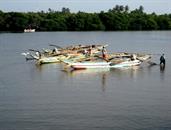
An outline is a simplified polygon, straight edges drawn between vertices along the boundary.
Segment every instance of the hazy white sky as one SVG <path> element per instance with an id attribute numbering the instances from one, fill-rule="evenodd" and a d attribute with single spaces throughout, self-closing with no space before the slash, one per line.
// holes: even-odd
<path id="1" fill-rule="evenodd" d="M 111 9 L 116 5 L 127 5 L 131 8 L 129 9 L 132 10 L 139 7 L 141 5 L 143 6 L 145 10 L 144 11 L 149 13 L 154 12 L 158 13 L 159 14 L 167 13 L 171 13 L 171 0 L 26 0 L 0 0 L 0 10 L 7 12 L 12 11 L 16 11 L 20 12 L 20 11 L 24 12 L 31 11 L 40 11 L 42 10 L 47 11 L 49 7 L 50 8 L 57 11 L 58 10 L 59 11 L 64 7 L 70 8 L 71 12 L 85 11 L 86 12 L 93 12 L 108 11 L 106 10 Z"/>

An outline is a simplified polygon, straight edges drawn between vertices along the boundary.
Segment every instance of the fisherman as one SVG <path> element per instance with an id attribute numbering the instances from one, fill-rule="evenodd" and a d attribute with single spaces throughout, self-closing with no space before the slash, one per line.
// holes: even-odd
<path id="1" fill-rule="evenodd" d="M 52 50 L 52 54 L 55 54 L 59 53 L 58 49 L 56 47 Z"/>
<path id="2" fill-rule="evenodd" d="M 41 58 L 41 54 L 38 50 L 36 53 L 36 56 L 40 59 Z"/>
<path id="3" fill-rule="evenodd" d="M 102 52 L 102 58 L 106 60 L 107 60 L 107 51 L 105 47 L 103 45 Z"/>
<path id="4" fill-rule="evenodd" d="M 165 58 L 163 53 L 162 56 L 160 58 L 160 67 L 161 65 L 165 66 Z"/>
<path id="5" fill-rule="evenodd" d="M 134 54 L 132 54 L 131 57 L 131 61 L 133 61 L 137 59 L 136 55 Z"/>
<path id="6" fill-rule="evenodd" d="M 88 53 L 90 57 L 92 54 L 92 46 L 90 46 L 88 50 Z"/>
<path id="7" fill-rule="evenodd" d="M 84 48 L 83 53 L 87 58 L 88 54 L 88 53 L 87 49 L 85 49 Z"/>

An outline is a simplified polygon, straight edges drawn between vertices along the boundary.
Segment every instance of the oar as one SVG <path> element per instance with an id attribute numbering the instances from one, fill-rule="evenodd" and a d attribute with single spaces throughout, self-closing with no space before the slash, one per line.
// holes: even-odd
<path id="1" fill-rule="evenodd" d="M 34 58 L 30 58 L 26 57 L 26 59 L 25 57 L 26 61 L 33 60 L 37 60 Z"/>
<path id="2" fill-rule="evenodd" d="M 152 54 L 147 54 L 150 55 L 161 55 L 159 56 L 163 55 L 158 53 L 154 53 Z"/>
<path id="3" fill-rule="evenodd" d="M 29 49 L 28 50 L 30 51 L 37 52 L 41 53 L 40 52 L 39 50 Z"/>
<path id="4" fill-rule="evenodd" d="M 51 46 L 55 47 L 59 49 L 63 49 L 63 48 L 57 45 L 51 44 L 48 45 Z"/>

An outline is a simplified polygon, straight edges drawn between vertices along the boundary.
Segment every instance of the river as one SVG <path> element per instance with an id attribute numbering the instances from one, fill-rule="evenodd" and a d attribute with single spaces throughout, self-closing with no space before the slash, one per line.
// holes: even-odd
<path id="1" fill-rule="evenodd" d="M 0 129 L 3 130 L 171 130 L 171 86 L 168 84 L 171 84 L 171 31 L 127 31 L 125 32 L 46 32 L 24 33 L 0 33 Z M 55 44 L 63 47 L 74 44 L 108 44 L 107 48 L 108 52 L 139 52 L 152 54 L 152 61 L 158 63 L 159 63 L 160 54 L 164 53 L 166 57 L 166 65 L 165 70 L 160 70 L 160 66 L 150 66 L 146 64 L 139 67 L 127 69 L 96 70 L 92 71 L 86 70 L 69 72 L 71 71 L 63 71 L 63 64 L 49 64 L 39 67 L 32 61 L 25 61 L 25 58 L 20 54 L 28 49 L 35 49 L 50 48 L 48 44 Z"/>

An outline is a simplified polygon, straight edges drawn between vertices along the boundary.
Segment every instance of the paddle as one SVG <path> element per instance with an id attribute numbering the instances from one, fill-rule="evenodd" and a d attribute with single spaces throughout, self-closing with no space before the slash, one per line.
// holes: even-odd
<path id="1" fill-rule="evenodd" d="M 41 53 L 40 52 L 39 50 L 29 49 L 28 50 L 30 51 L 37 52 Z"/>
<path id="2" fill-rule="evenodd" d="M 30 58 L 26 57 L 26 59 L 25 57 L 26 61 L 32 60 L 36 60 L 36 58 L 32 58 L 34 57 Z"/>

